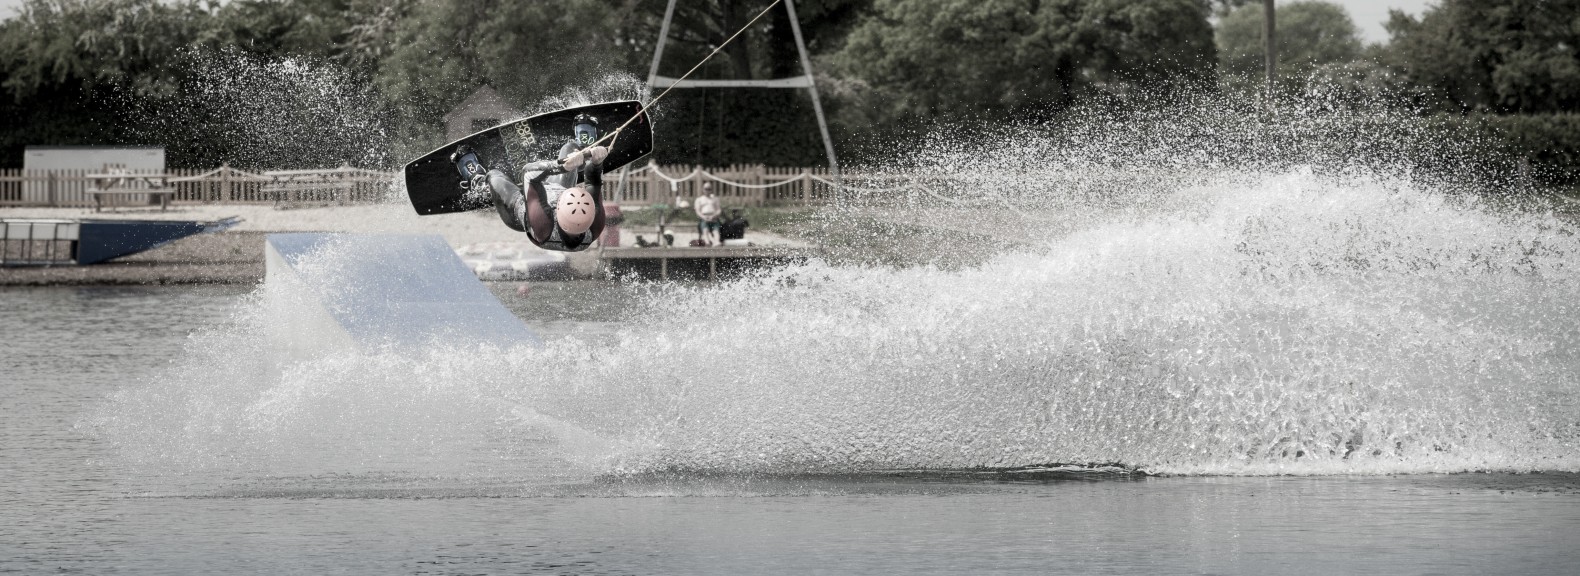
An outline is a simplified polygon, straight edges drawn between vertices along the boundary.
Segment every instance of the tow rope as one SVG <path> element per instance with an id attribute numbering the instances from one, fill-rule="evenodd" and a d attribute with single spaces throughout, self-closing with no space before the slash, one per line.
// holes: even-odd
<path id="1" fill-rule="evenodd" d="M 612 138 L 616 139 L 621 131 L 646 112 L 646 110 L 662 99 L 672 90 L 719 52 L 752 26 L 783 0 L 774 0 L 755 17 L 728 38 L 656 97 L 642 106 L 641 110 L 612 131 L 608 133 L 587 147 L 590 148 L 595 147 Z M 613 149 L 613 140 L 609 145 Z"/>

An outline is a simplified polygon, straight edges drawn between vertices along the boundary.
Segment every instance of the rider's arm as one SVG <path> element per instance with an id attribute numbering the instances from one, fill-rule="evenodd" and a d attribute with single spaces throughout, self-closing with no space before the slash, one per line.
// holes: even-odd
<path id="1" fill-rule="evenodd" d="M 550 160 L 545 160 L 538 162 L 530 163 L 523 167 L 524 173 L 529 173 L 537 172 L 537 174 L 530 177 L 528 180 L 542 182 L 545 178 L 565 172 L 564 168 L 558 161 Z"/>
<path id="2" fill-rule="evenodd" d="M 568 155 L 561 157 L 561 164 L 566 171 L 580 171 L 584 166 L 601 164 L 607 157 L 609 152 L 607 147 L 599 146 L 590 148 L 571 151 Z"/>

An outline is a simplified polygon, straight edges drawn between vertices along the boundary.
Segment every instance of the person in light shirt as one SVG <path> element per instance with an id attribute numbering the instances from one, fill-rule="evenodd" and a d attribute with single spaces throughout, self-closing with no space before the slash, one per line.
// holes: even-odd
<path id="1" fill-rule="evenodd" d="M 711 242 L 717 243 L 720 224 L 719 220 L 722 212 L 718 198 L 714 195 L 711 181 L 702 184 L 702 195 L 695 200 L 694 210 L 698 218 L 699 235 Z"/>

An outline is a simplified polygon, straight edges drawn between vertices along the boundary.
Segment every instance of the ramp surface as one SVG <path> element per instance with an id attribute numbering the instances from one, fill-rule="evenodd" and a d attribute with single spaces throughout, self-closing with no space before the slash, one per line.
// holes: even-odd
<path id="1" fill-rule="evenodd" d="M 268 235 L 266 242 L 266 282 L 273 298 L 282 303 L 275 309 L 298 341 L 345 342 L 363 349 L 386 346 L 417 347 L 488 344 L 506 347 L 524 343 L 539 344 L 540 339 L 494 297 L 440 236 L 293 233 Z"/>

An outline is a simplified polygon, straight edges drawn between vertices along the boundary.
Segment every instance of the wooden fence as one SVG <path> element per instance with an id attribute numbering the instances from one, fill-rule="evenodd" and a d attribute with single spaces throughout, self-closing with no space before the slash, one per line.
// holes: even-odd
<path id="1" fill-rule="evenodd" d="M 0 206 L 94 207 L 96 194 L 116 185 L 115 205 L 144 207 L 155 203 L 154 195 L 126 194 L 143 188 L 167 196 L 171 204 L 245 204 L 306 205 L 366 203 L 406 198 L 399 173 L 346 167 L 324 170 L 283 170 L 252 172 L 224 166 L 211 170 L 174 169 L 161 172 L 119 172 L 107 175 L 101 171 L 75 170 L 38 171 L 0 170 Z M 703 184 L 709 182 L 726 206 L 784 206 L 817 205 L 832 199 L 837 188 L 828 168 L 786 168 L 749 165 L 709 168 L 679 165 L 661 166 L 652 163 L 606 173 L 606 199 L 633 205 L 672 203 L 677 197 L 689 200 L 699 196 Z M 844 181 L 886 186 L 902 184 L 846 174 Z"/>
<path id="2" fill-rule="evenodd" d="M 42 171 L 0 170 L 0 206 L 96 207 L 95 195 L 108 191 L 115 191 L 114 205 L 146 206 L 157 202 L 156 196 L 167 195 L 171 204 L 233 203 L 237 204 L 364 203 L 387 198 L 395 181 L 395 173 L 345 167 L 326 170 L 298 170 L 255 173 L 223 166 L 212 170 L 120 171 L 111 173 L 78 169 Z M 146 189 L 149 194 L 135 194 Z"/>
<path id="3" fill-rule="evenodd" d="M 715 193 L 726 206 L 744 206 L 816 205 L 825 202 L 831 197 L 833 178 L 827 168 L 789 168 L 754 165 L 738 165 L 721 168 L 705 168 L 678 165 L 664 166 L 651 164 L 605 174 L 605 185 L 611 199 L 617 202 L 632 204 L 672 203 L 677 198 L 692 199 L 700 195 L 703 183 L 712 183 Z"/>

